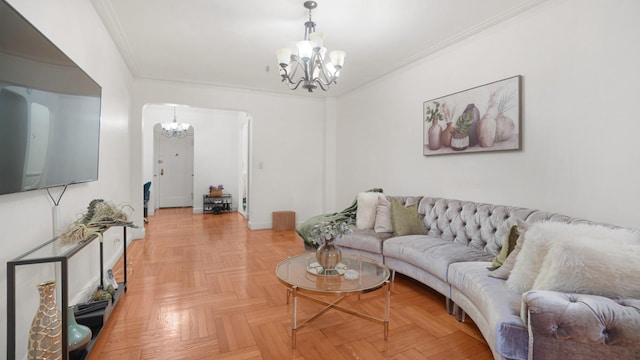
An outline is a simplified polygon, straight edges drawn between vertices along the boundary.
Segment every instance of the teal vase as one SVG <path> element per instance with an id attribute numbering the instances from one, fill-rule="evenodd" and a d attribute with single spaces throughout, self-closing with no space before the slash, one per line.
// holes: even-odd
<path id="1" fill-rule="evenodd" d="M 92 337 L 92 332 L 90 328 L 86 326 L 77 323 L 74 314 L 74 306 L 68 308 L 68 350 L 72 351 L 83 348 L 88 344 Z"/>

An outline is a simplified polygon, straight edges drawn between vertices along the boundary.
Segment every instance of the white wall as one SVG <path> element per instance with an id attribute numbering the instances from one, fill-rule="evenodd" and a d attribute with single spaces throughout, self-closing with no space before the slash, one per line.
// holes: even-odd
<path id="1" fill-rule="evenodd" d="M 63 228 L 69 226 L 94 198 L 102 198 L 118 204 L 130 203 L 129 142 L 130 88 L 131 76 L 90 2 L 82 0 L 62 0 L 54 2 L 42 0 L 9 0 L 10 3 L 102 86 L 101 131 L 99 181 L 70 186 L 62 198 L 59 208 L 59 225 Z M 30 192 L 0 196 L 0 226 L 3 232 L 0 244 L 0 293 L 0 354 L 6 354 L 6 262 L 53 237 L 52 203 L 44 189 Z M 36 284 L 54 278 L 53 266 L 19 267 L 17 277 L 17 319 L 18 327 L 17 340 L 18 358 L 23 358 L 26 352 L 28 329 L 37 308 L 38 298 Z M 75 256 L 70 263 L 71 273 L 69 295 L 71 300 L 92 282 L 97 284 L 99 268 L 96 241 L 90 248 Z M 120 254 L 123 242 L 121 229 L 112 229 L 105 235 L 105 265 L 113 264 Z M 53 196 L 58 197 L 62 189 L 56 188 L 51 191 Z M 142 214 L 141 206 L 138 210 Z"/>
<path id="2" fill-rule="evenodd" d="M 327 100 L 220 88 L 136 79 L 131 90 L 131 76 L 89 1 L 78 0 L 8 0 L 103 87 L 99 181 L 69 187 L 59 207 L 60 225 L 69 225 L 94 197 L 133 205 L 135 223 L 142 224 L 143 145 L 143 105 L 150 103 L 179 103 L 201 108 L 241 111 L 251 115 L 250 148 L 250 228 L 270 228 L 272 211 L 295 210 L 299 221 L 322 212 L 345 208 L 360 190 L 380 185 L 390 194 L 422 194 L 538 208 L 637 228 L 640 209 L 640 170 L 637 166 L 640 155 L 635 146 L 640 123 L 634 104 L 640 96 L 640 69 L 640 45 L 634 36 L 640 32 L 638 0 L 596 1 L 554 0 L 340 98 Z M 514 152 L 422 157 L 422 101 L 518 74 L 523 75 L 523 151 Z M 0 245 L 0 264 L 6 262 L 52 236 L 51 202 L 43 190 L 25 193 L 0 196 L 0 223 L 4 232 Z M 18 346 L 26 346 L 26 332 L 37 305 L 36 284 L 52 277 L 50 267 L 36 267 L 19 273 Z M 97 269 L 94 248 L 72 260 L 71 298 L 98 275 L 85 269 Z M 0 353 L 6 353 L 6 297 L 0 295 Z M 123 242 L 116 243 L 120 230 L 106 234 L 107 258 L 116 259 Z M 0 289 L 6 289 L 6 266 L 0 267 Z"/>
<path id="3" fill-rule="evenodd" d="M 209 192 L 209 185 L 224 185 L 224 192 L 232 195 L 232 209 L 236 209 L 240 201 L 241 192 L 238 187 L 241 150 L 239 145 L 241 126 L 248 121 L 246 115 L 240 117 L 240 112 L 177 106 L 176 117 L 178 122 L 187 123 L 193 127 L 194 155 L 194 176 L 193 180 L 194 190 L 192 206 L 194 213 L 202 213 L 202 196 Z M 149 215 L 152 216 L 157 205 L 157 183 L 159 179 L 153 168 L 153 157 L 154 125 L 172 121 L 173 117 L 173 106 L 149 104 L 143 108 L 143 182 L 152 181 L 152 193 L 149 205 Z"/>
<path id="4" fill-rule="evenodd" d="M 325 195 L 323 166 L 325 159 L 323 151 L 325 120 L 325 100 L 316 98 L 213 87 L 137 79 L 134 83 L 133 104 L 133 118 L 141 123 L 143 105 L 151 103 L 172 103 L 188 105 L 194 107 L 245 112 L 251 117 L 250 128 L 250 141 L 249 228 L 254 229 L 271 228 L 271 212 L 276 211 L 291 210 L 296 212 L 297 220 L 301 221 L 325 211 L 323 207 Z M 133 198 L 142 202 L 142 141 L 134 141 L 132 151 L 132 184 L 141 184 L 133 187 Z M 134 128 L 133 138 L 142 139 L 142 125 Z"/>
<path id="5" fill-rule="evenodd" d="M 640 2 L 633 0 L 600 1 L 558 0 L 548 2 L 523 14 L 338 99 L 337 148 L 337 207 L 346 207 L 358 191 L 379 185 L 389 194 L 420 194 L 536 208 L 619 225 L 639 227 L 640 201 L 640 152 L 637 147 L 640 124 L 637 105 L 640 94 L 640 42 L 636 40 L 640 31 Z M 424 101 L 514 75 L 523 75 L 522 151 L 423 157 L 421 148 L 423 128 L 422 105 Z"/>

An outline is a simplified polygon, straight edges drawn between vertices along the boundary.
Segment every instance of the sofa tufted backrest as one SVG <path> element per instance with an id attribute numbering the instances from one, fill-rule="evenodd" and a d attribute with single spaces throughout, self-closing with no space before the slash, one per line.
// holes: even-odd
<path id="1" fill-rule="evenodd" d="M 441 198 L 423 197 L 419 204 L 419 213 L 424 216 L 423 221 L 429 235 L 434 236 L 457 243 L 464 244 L 489 253 L 494 256 L 499 253 L 508 230 L 519 219 L 531 223 L 547 220 L 565 222 L 585 222 L 584 220 L 580 220 L 560 214 L 531 209 L 508 206 L 479 203 Z"/>
<path id="2" fill-rule="evenodd" d="M 402 206 L 410 206 L 414 205 L 419 204 L 423 197 L 421 196 L 387 196 L 387 200 L 392 201 L 390 200 L 394 199 L 399 202 Z"/>

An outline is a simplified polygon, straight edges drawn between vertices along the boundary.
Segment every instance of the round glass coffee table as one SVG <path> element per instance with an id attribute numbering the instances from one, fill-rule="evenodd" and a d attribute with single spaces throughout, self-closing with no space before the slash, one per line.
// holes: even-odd
<path id="1" fill-rule="evenodd" d="M 390 271 L 387 266 L 364 256 L 354 255 L 343 255 L 340 266 L 340 270 L 337 275 L 321 275 L 317 268 L 315 253 L 307 253 L 287 258 L 276 266 L 276 274 L 278 278 L 287 288 L 287 305 L 292 299 L 292 348 L 296 348 L 296 331 L 327 311 L 333 309 L 384 325 L 384 339 L 387 340 L 388 334 L 390 294 Z M 349 295 L 359 295 L 381 289 L 385 288 L 385 295 L 384 318 L 379 318 L 337 305 Z M 297 299 L 302 298 L 325 305 L 319 312 L 303 321 L 298 322 L 297 315 Z M 312 295 L 327 295 L 336 294 L 336 299 L 330 302 L 315 297 Z"/>

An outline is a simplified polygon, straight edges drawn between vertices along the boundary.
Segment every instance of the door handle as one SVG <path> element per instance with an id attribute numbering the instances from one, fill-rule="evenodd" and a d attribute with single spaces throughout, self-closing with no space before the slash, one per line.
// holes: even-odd
<path id="1" fill-rule="evenodd" d="M 160 175 L 162 175 L 160 176 L 164 175 L 164 169 L 161 169 Z"/>

